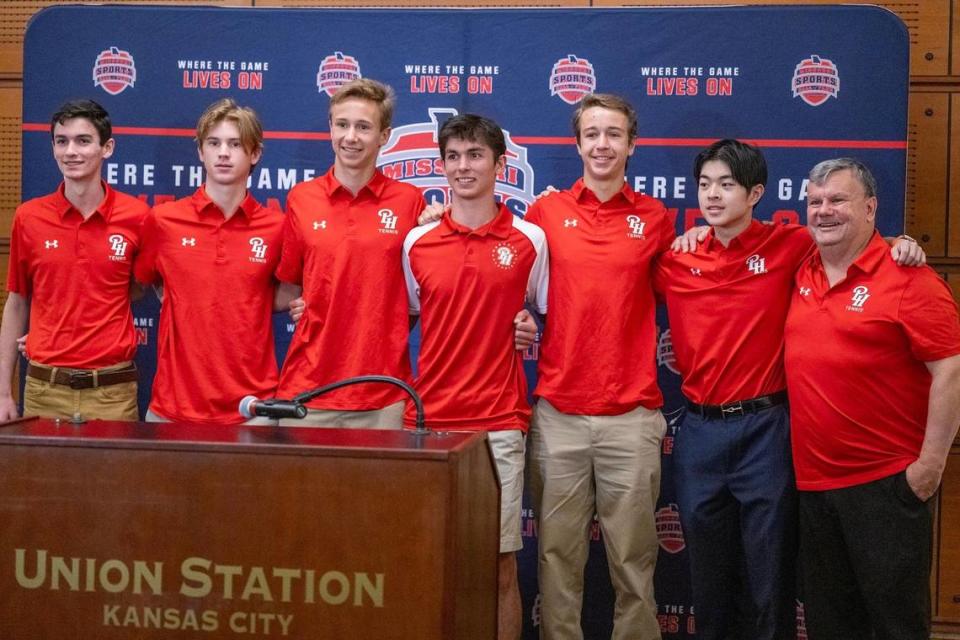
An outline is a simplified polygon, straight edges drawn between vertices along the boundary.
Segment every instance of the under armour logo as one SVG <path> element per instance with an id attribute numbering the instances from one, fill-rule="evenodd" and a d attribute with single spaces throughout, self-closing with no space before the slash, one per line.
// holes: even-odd
<path id="1" fill-rule="evenodd" d="M 805 297 L 810 295 L 811 293 L 811 288 L 807 287 L 800 287 L 799 291 L 800 295 Z"/>
<path id="2" fill-rule="evenodd" d="M 577 227 L 578 225 L 578 219 L 565 219 L 564 222 L 564 227 Z"/>
<path id="3" fill-rule="evenodd" d="M 182 236 L 181 242 L 183 247 L 190 246 L 196 246 L 196 238 L 192 237 L 191 238 L 183 237 Z"/>
<path id="4" fill-rule="evenodd" d="M 697 276 L 701 276 L 702 274 L 700 269 L 698 268 L 690 268 L 690 271 L 692 275 Z"/>
<path id="5" fill-rule="evenodd" d="M 327 225 L 327 221 L 325 220 L 321 220 L 323 221 L 315 221 L 312 223 L 313 229 L 314 230 L 322 229 L 326 229 Z"/>
<path id="6" fill-rule="evenodd" d="M 746 260 L 747 269 L 755 274 L 760 274 L 768 272 L 765 267 L 765 259 L 758 254 L 754 254 Z"/>
<path id="7" fill-rule="evenodd" d="M 58 248 L 58 240 L 54 240 L 50 241 L 44 241 L 44 243 L 45 249 Z"/>

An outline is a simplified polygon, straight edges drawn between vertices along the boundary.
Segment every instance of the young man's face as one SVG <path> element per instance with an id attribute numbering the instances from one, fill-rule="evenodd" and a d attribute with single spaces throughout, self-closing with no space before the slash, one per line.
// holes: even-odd
<path id="1" fill-rule="evenodd" d="M 482 142 L 452 138 L 447 141 L 443 159 L 445 174 L 455 197 L 461 201 L 482 198 L 493 198 L 497 174 L 504 169 L 505 156 L 496 156 L 494 150 Z"/>
<path id="2" fill-rule="evenodd" d="M 711 160 L 704 163 L 701 168 L 698 183 L 698 198 L 701 211 L 708 224 L 712 227 L 734 231 L 740 231 L 748 225 L 752 217 L 752 209 L 762 196 L 764 189 L 762 185 L 756 185 L 749 190 L 735 180 L 727 163 L 719 160 Z"/>
<path id="3" fill-rule="evenodd" d="M 580 138 L 577 147 L 584 166 L 584 176 L 596 181 L 623 180 L 627 160 L 634 150 L 634 142 L 629 135 L 629 122 L 627 116 L 619 111 L 597 106 L 588 108 L 580 116 Z"/>
<path id="4" fill-rule="evenodd" d="M 362 170 L 375 167 L 379 150 L 389 138 L 390 128 L 381 128 L 380 113 L 377 104 L 371 101 L 357 98 L 351 98 L 333 106 L 330 113 L 330 124 L 331 138 L 336 164 L 346 169 Z"/>
<path id="5" fill-rule="evenodd" d="M 867 240 L 873 232 L 877 205 L 877 197 L 867 197 L 863 186 L 850 170 L 845 169 L 830 173 L 822 185 L 809 183 L 807 194 L 808 227 L 817 245 L 823 247 L 841 245 L 850 246 Z"/>
<path id="6" fill-rule="evenodd" d="M 71 118 L 54 126 L 52 143 L 54 157 L 65 180 L 81 181 L 95 177 L 99 178 L 102 162 L 113 154 L 114 142 L 112 138 L 101 143 L 98 132 L 92 123 L 87 118 Z"/>
<path id="7" fill-rule="evenodd" d="M 199 155 L 205 169 L 207 182 L 228 186 L 245 185 L 253 166 L 260 160 L 261 150 L 250 153 L 242 146 L 240 132 L 236 123 L 229 120 L 222 120 L 211 128 L 200 142 Z"/>

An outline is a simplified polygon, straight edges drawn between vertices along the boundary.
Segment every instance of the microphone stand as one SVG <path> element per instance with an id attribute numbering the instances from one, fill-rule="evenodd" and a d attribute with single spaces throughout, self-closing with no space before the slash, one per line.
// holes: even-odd
<path id="1" fill-rule="evenodd" d="M 378 375 L 366 375 L 344 379 L 297 395 L 291 400 L 296 403 L 303 404 L 328 392 L 344 387 L 364 383 L 384 383 L 397 386 L 404 390 L 414 403 L 416 415 L 414 435 L 419 436 L 430 435 L 430 431 L 425 425 L 425 416 L 422 401 L 417 393 L 410 385 L 399 379 L 390 376 Z"/>

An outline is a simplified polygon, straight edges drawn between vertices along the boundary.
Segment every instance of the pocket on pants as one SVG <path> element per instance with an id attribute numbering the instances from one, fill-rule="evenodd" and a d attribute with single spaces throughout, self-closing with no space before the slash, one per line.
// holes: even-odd
<path id="1" fill-rule="evenodd" d="M 907 506 L 926 506 L 928 501 L 921 500 L 910 487 L 906 477 L 906 470 L 896 473 L 892 478 L 892 489 L 896 498 Z"/>

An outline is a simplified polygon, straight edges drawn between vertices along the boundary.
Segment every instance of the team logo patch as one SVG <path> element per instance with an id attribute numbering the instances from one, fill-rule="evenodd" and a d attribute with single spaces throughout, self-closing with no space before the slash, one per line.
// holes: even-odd
<path id="1" fill-rule="evenodd" d="M 251 262 L 263 263 L 267 262 L 265 258 L 267 250 L 267 245 L 262 237 L 253 237 L 249 240 L 252 256 L 248 257 Z"/>
<path id="2" fill-rule="evenodd" d="M 127 249 L 129 244 L 123 236 L 119 234 L 113 234 L 108 237 L 108 241 L 112 255 L 108 256 L 110 260 L 117 261 L 124 261 Z"/>
<path id="3" fill-rule="evenodd" d="M 455 108 L 428 108 L 429 121 L 414 123 L 393 128 L 389 139 L 378 156 L 377 166 L 386 177 L 417 186 L 422 191 L 426 202 L 450 203 L 451 191 L 444 172 L 438 146 L 438 131 L 446 120 L 459 113 Z M 509 131 L 503 130 L 506 146 L 506 164 L 504 170 L 496 177 L 495 196 L 516 215 L 523 216 L 535 199 L 534 182 L 534 170 L 527 158 L 527 149 L 512 141 Z"/>
<path id="4" fill-rule="evenodd" d="M 746 262 L 747 270 L 757 275 L 762 274 L 767 272 L 765 265 L 765 259 L 758 254 L 754 254 L 747 259 Z"/>
<path id="5" fill-rule="evenodd" d="M 675 554 L 681 551 L 685 548 L 685 541 L 677 505 L 672 503 L 657 510 L 655 514 L 656 528 L 659 544 L 662 549 L 671 554 Z"/>
<path id="6" fill-rule="evenodd" d="M 862 285 L 853 289 L 851 298 L 851 302 L 846 308 L 848 311 L 861 312 L 862 314 L 864 305 L 871 296 L 867 287 Z"/>
<path id="7" fill-rule="evenodd" d="M 549 85 L 552 96 L 557 96 L 565 102 L 572 105 L 577 103 L 586 95 L 593 92 L 596 88 L 596 78 L 593 66 L 587 59 L 579 58 L 573 54 L 568 54 L 567 56 L 558 60 L 553 66 L 549 81 Z"/>
<path id="8" fill-rule="evenodd" d="M 109 49 L 101 51 L 95 61 L 92 74 L 94 85 L 98 86 L 111 95 L 116 95 L 135 84 L 137 74 L 134 59 L 130 53 L 115 47 L 110 47 Z"/>
<path id="9" fill-rule="evenodd" d="M 837 98 L 840 88 L 840 79 L 837 67 L 832 61 L 816 55 L 812 55 L 796 65 L 793 76 L 791 85 L 793 97 L 799 97 L 810 106 L 819 106 L 831 97 Z"/>
<path id="10" fill-rule="evenodd" d="M 517 253 L 513 245 L 507 242 L 500 242 L 492 250 L 492 256 L 495 265 L 502 269 L 511 269 L 515 266 Z"/>
<path id="11" fill-rule="evenodd" d="M 632 214 L 625 217 L 629 230 L 627 236 L 631 238 L 643 239 L 644 237 L 643 233 L 646 224 L 639 216 Z"/>
<path id="12" fill-rule="evenodd" d="M 659 335 L 656 352 L 657 365 L 666 367 L 670 371 L 675 374 L 679 375 L 679 371 L 676 367 L 676 358 L 672 342 L 671 330 L 667 329 Z"/>
<path id="13" fill-rule="evenodd" d="M 391 209 L 385 208 L 378 211 L 378 215 L 381 227 L 379 230 L 380 233 L 394 234 L 398 234 L 397 225 L 398 218 Z"/>
<path id="14" fill-rule="evenodd" d="M 323 92 L 331 97 L 343 84 L 362 77 L 358 61 L 353 57 L 336 50 L 335 53 L 324 58 L 320 64 L 316 80 L 319 92 Z"/>

